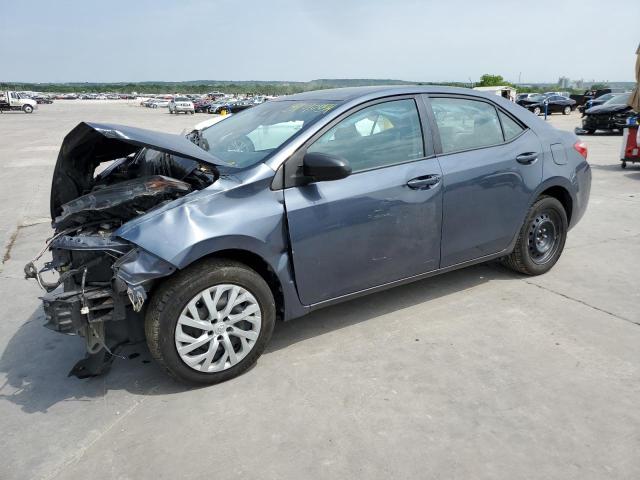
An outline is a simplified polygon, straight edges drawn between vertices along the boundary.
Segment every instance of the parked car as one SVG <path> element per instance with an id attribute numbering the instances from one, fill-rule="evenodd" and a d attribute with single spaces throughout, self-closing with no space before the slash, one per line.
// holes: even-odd
<path id="1" fill-rule="evenodd" d="M 80 378 L 101 373 L 108 366 L 117 346 L 145 338 L 156 361 L 174 377 L 193 384 L 212 384 L 237 376 L 256 362 L 270 339 L 276 319 L 289 320 L 336 303 L 495 258 L 522 274 L 537 275 L 550 271 L 561 255 L 569 229 L 581 220 L 589 198 L 591 176 L 586 147 L 573 133 L 560 131 L 503 98 L 465 89 L 429 86 L 347 88 L 303 93 L 274 100 L 230 116 L 195 135 L 181 136 L 118 125 L 81 123 L 64 138 L 54 171 L 51 194 L 51 213 L 55 234 L 47 245 L 54 257 L 39 272 L 31 261 L 24 271 L 48 291 L 42 299 L 49 328 L 86 337 L 87 355 L 71 372 Z M 53 282 L 41 273 L 56 270 L 61 276 Z M 110 162 L 98 175 L 92 173 L 104 162 Z"/>
<path id="2" fill-rule="evenodd" d="M 610 93 L 613 93 L 612 89 L 608 88 L 603 89 L 593 90 L 587 90 L 581 95 L 573 94 L 569 96 L 576 101 L 578 106 L 582 106 L 586 104 L 590 100 L 598 98 L 603 95 Z"/>
<path id="3" fill-rule="evenodd" d="M 608 93 L 603 95 L 596 98 L 587 100 L 584 105 L 579 106 L 578 109 L 583 115 L 586 110 L 595 106 L 602 105 L 607 101 L 613 98 L 619 94 L 612 93 Z"/>
<path id="4" fill-rule="evenodd" d="M 526 100 L 530 98 L 541 94 L 537 93 L 521 93 L 516 96 L 516 103 L 520 101 Z"/>
<path id="5" fill-rule="evenodd" d="M 169 100 L 155 98 L 157 99 L 153 99 L 149 104 L 149 108 L 165 108 L 169 107 Z"/>
<path id="6" fill-rule="evenodd" d="M 242 100 L 220 100 L 212 103 L 209 109 L 209 113 L 219 114 L 222 113 L 236 113 L 254 106 L 251 102 Z"/>
<path id="7" fill-rule="evenodd" d="M 556 95 L 549 95 L 540 94 L 516 102 L 529 110 L 534 114 L 539 115 L 545 112 L 545 105 L 549 114 L 556 112 L 566 115 L 570 114 L 575 107 L 576 103 L 575 100 L 562 96 Z"/>
<path id="8" fill-rule="evenodd" d="M 189 98 L 185 97 L 176 97 L 169 102 L 168 106 L 170 114 L 179 114 L 177 113 L 193 114 L 195 113 L 194 104 Z"/>
<path id="9" fill-rule="evenodd" d="M 206 99 L 197 99 L 193 101 L 194 109 L 194 111 L 198 113 L 208 113 L 210 109 L 212 103 L 210 100 Z"/>
<path id="10" fill-rule="evenodd" d="M 552 91 L 548 92 L 544 92 L 544 95 L 549 96 L 556 95 L 560 96 L 569 97 L 570 93 L 571 92 L 563 91 Z"/>
<path id="11" fill-rule="evenodd" d="M 231 113 L 231 105 L 229 102 L 222 100 L 217 100 L 210 103 L 208 112 L 212 114 Z"/>
<path id="12" fill-rule="evenodd" d="M 50 97 L 46 96 L 37 95 L 37 96 L 32 97 L 32 100 L 35 100 L 37 104 L 51 104 L 54 102 L 53 101 Z"/>
<path id="13" fill-rule="evenodd" d="M 37 108 L 37 104 L 36 100 L 28 98 L 15 91 L 0 91 L 0 112 L 13 110 L 16 111 L 22 111 L 28 114 L 32 113 Z"/>
<path id="14" fill-rule="evenodd" d="M 598 106 L 595 106 L 586 110 L 582 119 L 582 132 L 592 134 L 597 130 L 616 131 L 621 134 L 623 133 L 623 128 L 628 118 L 634 114 L 632 109 L 628 104 L 630 93 L 615 95 L 603 104 Z"/>

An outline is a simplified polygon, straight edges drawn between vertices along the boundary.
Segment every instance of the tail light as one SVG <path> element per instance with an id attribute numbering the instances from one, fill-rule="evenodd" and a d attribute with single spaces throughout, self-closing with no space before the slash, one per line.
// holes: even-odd
<path id="1" fill-rule="evenodd" d="M 587 160 L 588 153 L 588 149 L 586 143 L 580 140 L 578 140 L 573 146 L 576 151 L 583 157 Z"/>

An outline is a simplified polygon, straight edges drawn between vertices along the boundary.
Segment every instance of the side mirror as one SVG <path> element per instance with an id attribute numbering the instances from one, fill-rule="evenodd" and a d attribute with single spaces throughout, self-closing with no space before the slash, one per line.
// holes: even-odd
<path id="1" fill-rule="evenodd" d="M 305 153 L 303 160 L 303 175 L 311 182 L 338 180 L 346 177 L 350 175 L 352 170 L 347 160 L 338 156 L 323 153 L 313 152 Z"/>

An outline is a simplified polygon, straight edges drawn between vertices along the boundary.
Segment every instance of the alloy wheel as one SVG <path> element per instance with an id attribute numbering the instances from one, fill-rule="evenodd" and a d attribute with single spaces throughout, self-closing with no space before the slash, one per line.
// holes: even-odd
<path id="1" fill-rule="evenodd" d="M 218 372 L 231 368 L 247 356 L 257 342 L 261 327 L 261 310 L 258 302 L 253 294 L 241 286 L 232 284 L 218 284 L 204 290 L 192 298 L 183 309 L 177 321 L 175 332 L 175 346 L 182 361 L 195 370 L 206 373 Z"/>

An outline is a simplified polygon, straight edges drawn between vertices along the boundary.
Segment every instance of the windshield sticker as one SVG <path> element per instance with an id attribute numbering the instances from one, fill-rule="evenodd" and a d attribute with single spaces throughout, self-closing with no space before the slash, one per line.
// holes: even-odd
<path id="1" fill-rule="evenodd" d="M 287 110 L 291 111 L 323 113 L 324 114 L 328 112 L 337 105 L 334 103 L 327 103 L 323 104 L 319 103 L 313 103 L 293 102 L 288 108 Z"/>

